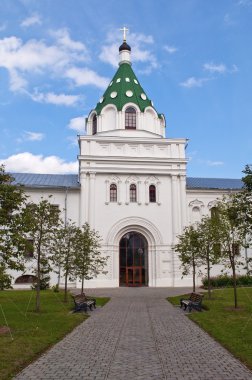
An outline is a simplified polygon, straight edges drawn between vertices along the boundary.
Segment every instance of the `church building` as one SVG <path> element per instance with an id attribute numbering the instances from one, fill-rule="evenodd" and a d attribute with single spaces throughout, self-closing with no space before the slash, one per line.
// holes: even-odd
<path id="1" fill-rule="evenodd" d="M 131 286 L 170 287 L 192 285 L 192 280 L 190 276 L 182 279 L 178 255 L 173 249 L 176 239 L 186 225 L 200 220 L 203 215 L 209 214 L 217 199 L 224 194 L 241 189 L 242 181 L 235 179 L 186 178 L 187 159 L 185 154 L 187 138 L 166 138 L 166 122 L 165 115 L 156 110 L 151 99 L 141 85 L 132 68 L 131 59 L 131 49 L 124 34 L 123 44 L 119 47 L 119 67 L 103 95 L 86 120 L 86 134 L 78 136 L 79 148 L 78 162 L 79 166 L 79 173 L 75 175 L 30 174 L 14 173 L 15 184 L 22 184 L 33 202 L 39 202 L 42 196 L 52 195 L 50 202 L 60 207 L 64 221 L 71 220 L 80 226 L 87 222 L 99 233 L 102 239 L 101 253 L 108 257 L 107 266 L 96 278 L 85 282 L 85 287 L 108 287 Z M 15 286 L 29 285 L 22 282 L 23 274 L 13 273 Z M 52 276 L 51 281 L 54 285 L 58 280 L 56 275 Z M 80 286 L 79 282 L 73 282 L 72 286 Z M 27 267 L 26 275 L 32 275 Z M 59 284 L 63 283 L 63 279 L 59 279 Z"/>

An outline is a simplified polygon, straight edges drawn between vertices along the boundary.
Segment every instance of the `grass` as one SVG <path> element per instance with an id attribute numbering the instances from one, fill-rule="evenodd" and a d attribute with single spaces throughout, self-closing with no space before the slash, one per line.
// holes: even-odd
<path id="1" fill-rule="evenodd" d="M 197 323 L 202 328 L 231 352 L 239 359 L 251 369 L 252 369 L 252 288 L 238 288 L 238 309 L 234 310 L 233 289 L 226 288 L 224 289 L 214 290 L 212 293 L 212 300 L 209 300 L 206 292 L 203 301 L 203 306 L 206 310 L 202 312 L 194 312 L 188 315 L 190 319 Z M 179 305 L 179 300 L 184 297 L 182 296 L 168 298 L 168 301 L 175 305 Z"/>
<path id="2" fill-rule="evenodd" d="M 55 293 L 49 290 L 41 292 L 41 313 L 34 312 L 35 308 L 35 291 L 9 291 L 0 291 L 0 326 L 9 326 L 11 333 L 0 334 L 0 379 L 10 379 L 30 362 L 51 346 L 60 340 L 75 327 L 87 318 L 86 313 L 70 313 L 73 308 L 73 302 L 70 296 L 67 304 L 63 302 L 63 292 Z M 108 302 L 109 298 L 97 298 L 97 305 L 101 306 Z"/>

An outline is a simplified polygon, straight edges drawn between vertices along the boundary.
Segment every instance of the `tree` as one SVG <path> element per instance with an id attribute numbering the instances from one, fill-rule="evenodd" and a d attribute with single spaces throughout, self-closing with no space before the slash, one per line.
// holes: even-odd
<path id="1" fill-rule="evenodd" d="M 35 275 L 37 279 L 36 284 L 36 311 L 40 312 L 40 293 L 42 282 L 44 279 L 44 270 L 48 273 L 51 269 L 49 264 L 50 256 L 50 251 L 53 239 L 59 224 L 59 216 L 60 212 L 57 206 L 50 204 L 48 200 L 41 198 L 41 201 L 37 204 L 29 202 L 23 212 L 23 215 L 26 222 L 26 231 L 33 240 L 33 254 L 36 261 Z"/>
<path id="2" fill-rule="evenodd" d="M 74 261 L 76 250 L 75 252 L 76 246 L 76 240 L 78 235 L 81 231 L 78 229 L 74 223 L 69 222 L 65 225 L 62 224 L 56 232 L 53 243 L 52 248 L 53 255 L 52 260 L 54 264 L 58 269 L 58 275 L 63 274 L 65 280 L 64 283 L 64 301 L 67 302 L 67 294 L 68 288 L 67 290 L 68 281 L 69 277 L 74 278 Z"/>
<path id="3" fill-rule="evenodd" d="M 200 246 L 199 256 L 202 258 L 202 262 L 206 265 L 208 284 L 208 297 L 211 298 L 211 289 L 210 276 L 211 266 L 218 263 L 220 260 L 221 251 L 220 253 L 219 235 L 220 221 L 219 215 L 215 207 L 212 212 L 211 217 L 207 216 L 204 216 L 198 226 L 197 230 L 199 234 Z"/>
<path id="4" fill-rule="evenodd" d="M 27 198 L 22 188 L 14 185 L 13 184 L 14 179 L 10 175 L 6 173 L 4 167 L 0 165 L 0 260 L 1 270 L 5 272 L 7 269 L 20 270 L 24 269 L 25 242 L 24 223 L 21 212 L 25 204 Z"/>
<path id="5" fill-rule="evenodd" d="M 242 176 L 242 180 L 244 184 L 244 186 L 243 186 L 246 191 L 252 192 L 252 165 L 249 165 L 247 164 L 242 172 L 246 175 L 243 178 Z"/>
<path id="6" fill-rule="evenodd" d="M 75 269 L 74 271 L 77 278 L 80 278 L 81 282 L 81 291 L 83 294 L 84 284 L 84 279 L 88 280 L 98 275 L 98 274 L 104 267 L 107 261 L 107 257 L 102 257 L 100 253 L 100 238 L 98 232 L 90 228 L 89 224 L 85 223 L 82 228 L 78 230 L 75 243 L 75 254 L 74 265 Z"/>
<path id="7" fill-rule="evenodd" d="M 237 276 L 237 268 L 244 263 L 241 260 L 240 250 L 244 243 L 246 231 L 241 221 L 240 195 L 235 193 L 224 199 L 218 203 L 218 210 L 220 217 L 221 222 L 219 225 L 219 239 L 221 251 L 221 259 L 224 265 L 232 271 L 234 294 L 234 304 L 236 309 L 238 307 L 236 278 Z"/>
<path id="8" fill-rule="evenodd" d="M 200 242 L 200 235 L 197 229 L 197 225 L 192 225 L 185 227 L 182 234 L 178 236 L 178 243 L 174 246 L 175 252 L 179 252 L 178 256 L 181 262 L 182 275 L 188 275 L 192 269 L 193 281 L 193 290 L 195 293 L 196 283 L 196 270 L 198 266 L 202 264 L 202 259 L 200 255 L 200 249 L 201 251 Z"/>

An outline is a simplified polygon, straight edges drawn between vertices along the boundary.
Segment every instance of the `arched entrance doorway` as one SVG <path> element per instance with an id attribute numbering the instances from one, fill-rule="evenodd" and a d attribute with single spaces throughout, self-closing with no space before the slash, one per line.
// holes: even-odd
<path id="1" fill-rule="evenodd" d="M 135 232 L 127 232 L 121 239 L 119 245 L 119 270 L 120 286 L 148 286 L 148 245 L 147 241 L 143 235 L 139 233 Z"/>

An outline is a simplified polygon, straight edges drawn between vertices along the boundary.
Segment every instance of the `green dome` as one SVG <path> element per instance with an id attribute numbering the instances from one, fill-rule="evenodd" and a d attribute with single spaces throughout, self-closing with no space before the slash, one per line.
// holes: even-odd
<path id="1" fill-rule="evenodd" d="M 132 69 L 130 63 L 122 63 L 119 67 L 110 84 L 106 90 L 104 94 L 97 105 L 95 110 L 99 116 L 103 108 L 109 104 L 115 105 L 118 111 L 121 111 L 125 104 L 130 103 L 136 104 L 143 113 L 146 107 L 150 107 L 154 108 L 151 101 L 147 96 L 145 92 L 141 86 Z"/>

